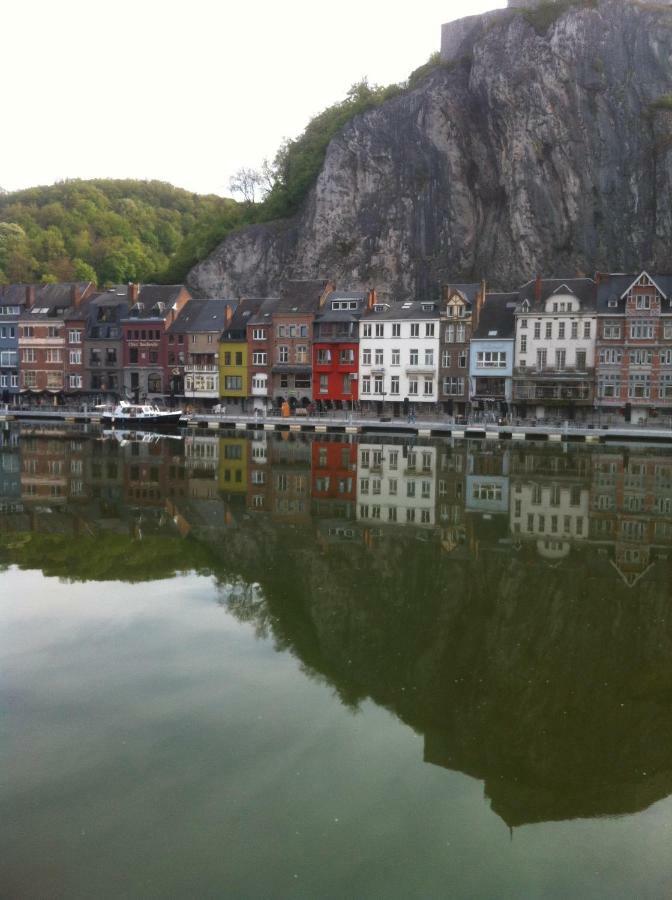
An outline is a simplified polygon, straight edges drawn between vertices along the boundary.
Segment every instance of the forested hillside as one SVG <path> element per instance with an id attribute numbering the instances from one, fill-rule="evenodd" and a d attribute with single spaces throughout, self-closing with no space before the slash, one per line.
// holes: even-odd
<path id="1" fill-rule="evenodd" d="M 158 181 L 106 180 L 81 181 L 75 180 L 0 195 L 0 282 L 94 280 L 99 284 L 170 279 L 176 275 L 180 281 L 185 273 L 180 270 L 180 251 L 188 235 L 190 247 L 198 249 L 201 236 L 229 231 L 229 221 L 236 222 L 244 211 L 239 203 L 213 195 L 201 196 Z M 185 265 L 193 262 L 192 252 L 188 250 Z"/>

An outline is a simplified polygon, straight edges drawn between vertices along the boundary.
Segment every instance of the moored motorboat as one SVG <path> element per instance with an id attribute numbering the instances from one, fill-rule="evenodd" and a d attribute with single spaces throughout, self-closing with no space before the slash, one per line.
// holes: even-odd
<path id="1" fill-rule="evenodd" d="M 114 427 L 121 427 L 128 429 L 159 428 L 179 425 L 184 416 L 183 410 L 165 410 L 153 404 L 135 404 L 124 401 L 120 401 L 113 409 L 102 412 L 102 421 Z"/>

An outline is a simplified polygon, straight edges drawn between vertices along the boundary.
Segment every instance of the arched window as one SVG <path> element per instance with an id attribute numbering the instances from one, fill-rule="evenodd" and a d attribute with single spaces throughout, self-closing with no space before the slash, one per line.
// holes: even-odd
<path id="1" fill-rule="evenodd" d="M 148 393 L 161 393 L 162 389 L 161 382 L 161 375 L 155 373 L 148 375 Z"/>

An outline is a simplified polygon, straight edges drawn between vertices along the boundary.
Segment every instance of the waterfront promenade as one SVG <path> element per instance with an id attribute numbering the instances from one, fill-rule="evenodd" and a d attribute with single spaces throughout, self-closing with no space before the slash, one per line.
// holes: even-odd
<path id="1" fill-rule="evenodd" d="M 614 442 L 619 443 L 639 442 L 672 444 L 672 422 L 667 419 L 637 424 L 600 421 L 586 422 L 506 419 L 495 421 L 484 421 L 477 418 L 460 421 L 449 416 L 395 417 L 353 414 L 334 411 L 320 415 L 294 415 L 288 416 L 227 413 L 185 415 L 185 427 L 197 430 L 220 431 L 275 431 L 358 434 L 394 434 L 427 437 L 446 437 L 493 440 L 542 440 L 561 442 L 574 441 L 594 443 Z M 78 409 L 42 407 L 23 409 L 0 405 L 0 423 L 31 422 L 102 425 L 98 411 L 84 407 Z"/>

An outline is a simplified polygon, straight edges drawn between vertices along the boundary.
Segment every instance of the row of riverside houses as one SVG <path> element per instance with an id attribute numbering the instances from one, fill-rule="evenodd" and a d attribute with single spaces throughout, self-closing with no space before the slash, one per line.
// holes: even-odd
<path id="1" fill-rule="evenodd" d="M 412 409 L 466 416 L 475 412 L 521 417 L 586 418 L 598 412 L 614 412 L 633 422 L 672 411 L 672 277 L 643 272 L 563 279 L 537 277 L 510 294 L 487 292 L 485 283 L 445 285 L 437 299 L 386 301 L 374 291 L 340 291 L 327 279 L 284 282 L 277 297 L 197 300 L 181 285 L 126 285 L 98 292 L 92 283 L 10 285 L 0 289 L 0 393 L 5 403 L 21 394 L 92 399 L 161 399 L 207 409 L 221 402 L 232 412 L 276 408 L 286 400 L 293 407 L 360 409 L 366 413 L 399 415 Z"/>

